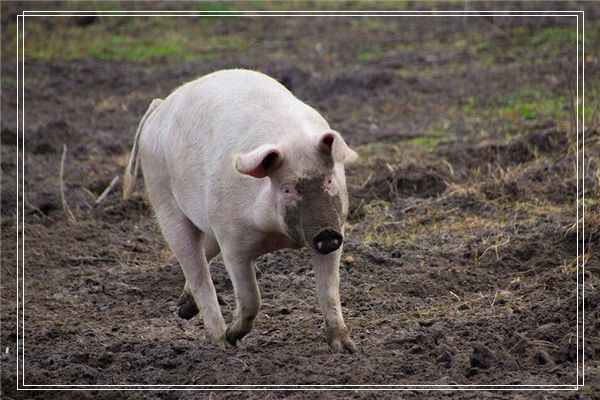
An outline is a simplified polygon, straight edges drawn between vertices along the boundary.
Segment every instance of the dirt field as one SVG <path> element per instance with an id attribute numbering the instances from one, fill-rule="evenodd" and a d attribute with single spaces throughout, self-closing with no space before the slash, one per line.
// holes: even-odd
<path id="1" fill-rule="evenodd" d="M 576 385 L 577 360 L 576 181 L 577 140 L 573 125 L 576 54 L 576 29 L 574 17 L 274 17 L 228 18 L 172 17 L 31 18 L 27 20 L 24 83 L 24 198 L 24 318 L 25 384 L 193 384 L 398 385 L 437 384 Z M 301 99 L 319 110 L 362 156 L 347 172 L 352 207 L 341 269 L 341 294 L 346 322 L 359 349 L 357 354 L 331 354 L 325 340 L 307 251 L 279 251 L 257 260 L 262 307 L 254 329 L 235 350 L 220 351 L 206 341 L 201 318 L 179 320 L 175 305 L 185 281 L 177 261 L 168 250 L 140 185 L 132 200 L 125 202 L 116 188 L 99 204 L 94 203 L 115 176 L 121 176 L 139 119 L 153 98 L 164 97 L 182 83 L 212 71 L 235 66 L 256 69 L 276 77 Z M 359 392 L 355 391 L 297 392 L 16 392 L 16 248 L 17 158 L 15 18 L 23 5 L 2 2 L 2 330 L 2 398 L 90 398 L 115 399 L 248 398 L 593 398 L 600 389 L 600 260 L 600 132 L 592 114 L 600 82 L 600 7 L 596 4 L 499 4 L 504 8 L 586 9 L 586 157 L 579 160 L 587 172 L 579 185 L 585 184 L 585 303 L 585 387 L 576 392 Z M 226 321 L 235 307 L 232 287 L 220 258 L 211 267 Z M 59 173 L 63 145 L 67 146 L 64 175 L 65 197 L 73 218 L 62 209 Z M 115 9 L 175 8 L 174 4 L 129 4 Z M 26 9 L 54 9 L 65 4 L 28 4 Z M 91 2 L 81 7 L 109 9 L 109 3 Z M 191 9 L 210 9 L 213 5 L 186 4 Z M 484 4 L 470 9 L 498 7 Z"/>

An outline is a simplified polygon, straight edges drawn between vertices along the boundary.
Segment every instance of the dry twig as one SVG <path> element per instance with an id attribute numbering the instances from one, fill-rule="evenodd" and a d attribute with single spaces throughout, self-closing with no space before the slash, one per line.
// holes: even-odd
<path id="1" fill-rule="evenodd" d="M 67 214 L 70 220 L 75 221 L 75 217 L 71 211 L 66 201 L 64 191 L 65 186 L 64 183 L 64 168 L 67 150 L 66 144 L 63 144 L 63 151 L 61 159 L 59 176 L 60 182 L 60 189 L 62 208 Z"/>
<path id="2" fill-rule="evenodd" d="M 103 201 L 112 190 L 119 181 L 119 177 L 118 175 L 113 178 L 111 182 L 105 190 L 98 197 L 95 202 L 95 204 L 98 204 Z"/>

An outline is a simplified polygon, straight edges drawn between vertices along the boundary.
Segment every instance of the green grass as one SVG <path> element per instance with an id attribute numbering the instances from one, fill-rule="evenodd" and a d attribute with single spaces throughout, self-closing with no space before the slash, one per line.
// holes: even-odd
<path id="1" fill-rule="evenodd" d="M 560 120 L 565 120 L 569 118 L 571 112 L 570 99 L 565 95 L 551 95 L 538 92 L 519 92 L 513 97 L 507 99 L 505 105 L 500 111 L 511 117 L 523 120 L 547 119 Z M 591 98 L 586 100 L 585 109 L 587 123 L 593 113 L 593 102 Z M 582 104 L 578 104 L 578 112 L 581 114 L 584 109 Z"/>
<path id="2" fill-rule="evenodd" d="M 500 111 L 511 117 L 515 117 L 522 120 L 530 120 L 544 118 L 562 118 L 566 116 L 568 111 L 568 100 L 563 96 L 546 96 L 538 92 L 525 91 L 514 94 L 514 97 L 509 97 L 500 101 Z"/>
<path id="3" fill-rule="evenodd" d="M 410 144 L 421 147 L 426 149 L 431 150 L 435 149 L 438 145 L 444 143 L 448 143 L 456 140 L 456 135 L 441 128 L 431 127 L 421 136 L 416 137 L 410 140 Z"/>
<path id="4" fill-rule="evenodd" d="M 365 50 L 358 53 L 357 58 L 360 61 L 364 61 L 366 62 L 376 60 L 378 59 L 383 55 L 383 51 L 381 47 L 376 45 L 369 49 L 370 50 Z"/>
<path id="5" fill-rule="evenodd" d="M 537 56 L 534 62 L 563 54 L 575 56 L 577 40 L 577 30 L 575 25 L 571 26 L 549 27 L 537 29 L 532 29 L 522 26 L 516 27 L 509 31 L 504 43 L 499 43 L 498 47 L 490 47 L 485 49 L 485 53 L 489 53 L 496 56 L 502 53 L 504 57 L 520 58 L 524 57 L 529 58 L 534 54 Z"/>
<path id="6" fill-rule="evenodd" d="M 350 1 L 328 0 L 306 0 L 284 1 L 272 1 L 257 0 L 243 3 L 241 9 L 262 10 L 314 10 L 318 11 L 327 10 L 346 10 L 350 11 L 367 10 L 398 10 L 409 9 L 411 6 L 411 2 L 407 0 L 354 0 Z M 432 7 L 435 4 L 429 3 Z"/>
<path id="7" fill-rule="evenodd" d="M 528 44 L 535 47 L 542 46 L 563 46 L 563 45 L 575 47 L 577 38 L 576 26 L 571 27 L 550 27 L 534 31 L 529 35 L 524 36 Z"/>
<path id="8" fill-rule="evenodd" d="M 522 91 L 500 96 L 495 96 L 486 99 L 470 98 L 460 107 L 460 111 L 467 117 L 476 115 L 482 118 L 495 120 L 506 119 L 513 121 L 523 121 L 545 119 L 552 119 L 556 120 L 568 117 L 569 109 L 569 103 L 567 97 L 563 95 L 543 93 L 543 92 L 531 90 L 522 90 Z"/>
<path id="9" fill-rule="evenodd" d="M 232 3 L 228 3 L 220 1 L 200 1 L 197 7 L 197 11 L 204 13 L 208 13 L 220 15 L 226 15 L 232 12 L 241 10 L 232 5 Z M 255 4 L 251 3 L 246 5 L 251 7 L 243 7 L 240 9 L 252 9 Z M 198 16 L 201 19 L 214 19 L 215 17 Z"/>
<path id="10" fill-rule="evenodd" d="M 93 57 L 98 59 L 107 60 L 121 59 L 134 61 L 160 57 L 173 56 L 180 58 L 185 58 L 186 48 L 181 42 L 151 43 L 137 43 L 133 38 L 126 36 L 112 35 L 100 41 L 95 41 L 88 47 L 84 49 L 75 48 L 64 54 L 65 58 Z M 41 58 L 56 56 L 56 53 L 49 53 L 41 52 L 33 56 L 38 56 Z"/>
<path id="11" fill-rule="evenodd" d="M 167 58 L 171 61 L 183 61 L 195 58 L 211 59 L 226 51 L 234 51 L 243 52 L 247 50 L 246 44 L 242 38 L 232 35 L 220 35 L 206 34 L 199 24 L 185 26 L 184 29 L 177 29 L 179 20 L 175 18 L 130 18 L 124 24 L 107 16 L 91 26 L 83 27 L 68 25 L 61 29 L 51 29 L 38 19 L 33 21 L 26 26 L 25 55 L 28 58 L 47 59 L 54 58 L 73 59 L 90 57 L 105 60 L 120 60 L 137 61 Z M 162 32 L 159 34 L 148 35 L 146 32 Z"/>
<path id="12" fill-rule="evenodd" d="M 377 32 L 388 29 L 391 25 L 389 19 L 378 17 L 365 17 L 363 18 L 352 18 L 351 22 L 353 29 L 360 30 L 366 34 Z"/>
<path id="13" fill-rule="evenodd" d="M 94 1 L 89 2 L 88 7 L 96 11 L 121 11 L 123 10 L 122 5 L 120 2 L 112 1 L 104 1 L 94 0 Z M 85 8 L 80 8 L 83 9 Z"/>

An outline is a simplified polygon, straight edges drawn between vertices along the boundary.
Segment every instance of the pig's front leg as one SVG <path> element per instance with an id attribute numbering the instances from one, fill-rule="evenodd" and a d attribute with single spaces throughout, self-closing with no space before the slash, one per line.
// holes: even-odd
<path id="1" fill-rule="evenodd" d="M 339 266 L 342 249 L 341 248 L 336 251 L 325 255 L 313 253 L 313 266 L 315 274 L 318 301 L 324 318 L 326 335 L 328 343 L 332 351 L 337 352 L 345 351 L 352 353 L 356 351 L 356 346 L 349 336 L 348 331 L 343 319 L 339 294 Z"/>

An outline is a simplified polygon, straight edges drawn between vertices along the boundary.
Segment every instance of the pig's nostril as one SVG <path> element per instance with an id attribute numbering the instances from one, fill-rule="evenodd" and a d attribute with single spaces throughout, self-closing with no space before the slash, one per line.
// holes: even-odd
<path id="1" fill-rule="evenodd" d="M 313 240 L 313 246 L 318 252 L 323 254 L 327 254 L 336 250 L 340 247 L 343 241 L 342 235 L 338 232 L 332 229 L 327 229 L 320 232 Z"/>

